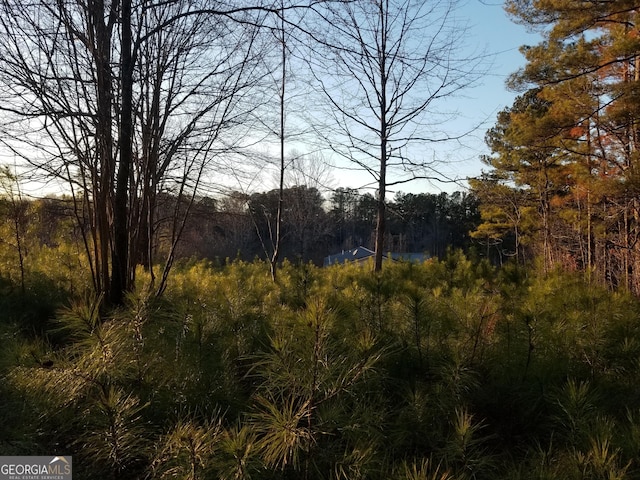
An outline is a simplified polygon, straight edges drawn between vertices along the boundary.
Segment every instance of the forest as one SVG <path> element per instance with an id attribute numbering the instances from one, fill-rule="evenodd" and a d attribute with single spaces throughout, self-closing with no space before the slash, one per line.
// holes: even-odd
<path id="1" fill-rule="evenodd" d="M 432 152 L 433 145 L 463 140 L 448 124 L 447 102 L 489 74 L 483 53 L 467 53 L 455 1 L 375 0 L 371 1 L 267 2 L 68 0 L 58 2 L 3 0 L 0 4 L 0 339 L 0 456 L 69 456 L 75 479 L 534 480 L 623 480 L 640 478 L 640 213 L 638 171 L 640 56 L 639 5 L 627 0 L 507 0 L 504 8 L 512 20 L 539 34 L 541 43 L 520 48 L 526 62 L 506 83 L 518 95 L 486 133 L 485 171 L 454 193 L 405 193 L 402 187 L 418 180 L 455 183 Z M 331 187 L 324 172 L 331 158 L 346 172 L 356 170 L 369 177 L 367 188 Z M 323 266 L 324 256 L 362 246 L 374 252 L 366 262 Z M 427 254 L 420 262 L 387 259 L 388 252 Z"/>
<path id="2" fill-rule="evenodd" d="M 334 253 L 359 247 L 374 249 L 376 220 L 376 201 L 370 193 L 360 194 L 354 189 L 337 188 L 327 200 L 315 187 L 297 186 L 283 189 L 284 207 L 281 213 L 282 233 L 281 247 L 283 257 L 295 263 L 313 263 L 321 266 L 325 257 Z M 195 199 L 175 250 L 177 259 L 206 259 L 220 265 L 236 259 L 246 260 L 267 259 L 273 239 L 270 235 L 278 213 L 278 190 L 248 194 L 233 192 L 224 197 Z M 386 202 L 388 211 L 388 227 L 385 233 L 384 252 L 427 252 L 434 256 L 444 255 L 448 248 L 485 248 L 483 241 L 471 239 L 470 232 L 479 225 L 480 216 L 476 197 L 465 192 L 430 194 L 407 194 L 400 192 L 390 201 Z M 4 249 L 0 254 L 6 265 L 17 265 L 35 262 L 43 247 L 56 248 L 67 243 L 78 253 L 83 250 L 83 238 L 74 213 L 79 206 L 69 197 L 48 197 L 34 200 L 12 195 L 12 184 L 5 182 L 12 177 L 6 175 L 4 186 L 0 177 L 0 191 L 5 193 L 0 200 L 3 217 L 2 230 Z M 172 212 L 179 208 L 180 199 L 172 196 L 163 196 L 158 199 L 158 220 L 154 228 L 152 257 L 165 258 L 171 248 Z M 19 282 L 20 273 L 6 268 L 4 275 Z"/>

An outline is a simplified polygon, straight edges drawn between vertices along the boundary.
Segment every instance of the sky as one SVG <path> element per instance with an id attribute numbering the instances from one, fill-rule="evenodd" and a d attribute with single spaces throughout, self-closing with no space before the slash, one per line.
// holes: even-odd
<path id="1" fill-rule="evenodd" d="M 470 37 L 468 41 L 469 48 L 486 52 L 490 63 L 489 74 L 485 76 L 477 87 L 467 91 L 459 98 L 451 99 L 459 115 L 451 127 L 461 132 L 474 125 L 483 124 L 480 128 L 464 140 L 465 145 L 451 144 L 439 148 L 431 153 L 438 162 L 440 170 L 449 177 L 462 178 L 478 176 L 484 167 L 478 157 L 490 153 L 483 140 L 486 130 L 493 126 L 498 112 L 511 105 L 517 94 L 506 89 L 505 82 L 509 75 L 524 65 L 525 61 L 518 48 L 523 45 L 534 45 L 540 42 L 541 38 L 534 34 L 528 33 L 525 27 L 512 22 L 503 9 L 503 2 L 496 0 L 468 0 L 461 7 L 457 14 L 461 23 L 468 22 Z M 463 189 L 467 182 L 448 184 L 436 183 L 420 180 L 398 187 L 399 191 L 415 193 L 427 192 L 436 193 L 440 191 L 452 192 Z M 339 186 L 356 187 L 370 180 L 362 176 L 341 172 L 337 177 Z"/>
<path id="2" fill-rule="evenodd" d="M 447 109 L 455 109 L 460 113 L 451 127 L 457 131 L 465 131 L 475 125 L 483 125 L 471 135 L 465 138 L 464 145 L 454 143 L 435 148 L 426 154 L 436 160 L 439 171 L 449 178 L 465 178 L 479 175 L 484 167 L 478 158 L 490 153 L 483 140 L 485 131 L 493 125 L 498 112 L 512 104 L 517 93 L 506 90 L 505 81 L 509 75 L 524 64 L 524 59 L 519 51 L 519 46 L 537 44 L 541 40 L 538 36 L 527 32 L 525 28 L 512 22 L 504 11 L 502 0 L 461 0 L 462 4 L 456 15 L 461 24 L 468 23 L 468 47 L 476 52 L 485 51 L 490 63 L 489 74 L 484 76 L 478 86 L 465 92 L 460 98 L 448 99 Z M 437 183 L 421 180 L 402 185 L 388 193 L 391 198 L 396 191 L 416 193 L 427 192 L 436 193 L 442 191 L 451 192 L 463 189 L 467 182 L 453 183 Z M 372 177 L 362 172 L 358 173 L 344 170 L 335 170 L 327 183 L 330 188 L 345 187 L 356 188 L 371 184 Z M 264 177 L 267 172 L 264 172 L 253 187 L 262 190 L 273 188 L 273 179 Z M 42 195 L 42 187 L 36 187 L 37 191 L 29 193 Z"/>

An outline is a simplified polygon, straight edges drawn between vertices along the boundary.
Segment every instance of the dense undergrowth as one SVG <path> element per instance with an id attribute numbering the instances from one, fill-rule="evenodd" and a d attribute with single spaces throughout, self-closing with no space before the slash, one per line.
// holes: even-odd
<path id="1" fill-rule="evenodd" d="M 636 299 L 591 285 L 580 276 L 561 272 L 543 274 L 513 266 L 496 269 L 483 262 L 473 262 L 460 253 L 451 253 L 447 259 L 421 264 L 388 264 L 378 276 L 368 268 L 343 266 L 321 269 L 308 265 L 283 265 L 277 285 L 270 281 L 267 264 L 236 262 L 221 268 L 200 261 L 177 267 L 162 299 L 147 297 L 143 271 L 125 309 L 105 313 L 98 299 L 79 293 L 80 279 L 73 282 L 40 274 L 29 277 L 24 292 L 11 281 L 0 279 L 0 332 L 4 347 L 0 352 L 1 383 L 0 450 L 5 455 L 72 454 L 77 479 L 429 479 L 640 479 L 640 309 Z"/>

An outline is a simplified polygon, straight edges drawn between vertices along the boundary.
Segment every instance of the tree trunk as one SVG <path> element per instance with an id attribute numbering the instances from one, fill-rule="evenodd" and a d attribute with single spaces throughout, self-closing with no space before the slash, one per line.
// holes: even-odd
<path id="1" fill-rule="evenodd" d="M 381 36 L 380 61 L 380 101 L 379 105 L 380 125 L 380 158 L 377 203 L 377 213 L 375 247 L 375 260 L 374 271 L 378 272 L 382 270 L 382 266 L 386 220 L 386 206 L 385 201 L 387 182 L 386 176 L 387 164 L 388 129 L 387 116 L 387 73 L 386 56 L 387 52 L 386 45 L 386 31 L 383 27 Z M 383 25 L 386 18 L 386 14 L 381 3 L 380 8 L 380 15 Z"/>
<path id="2" fill-rule="evenodd" d="M 95 230 L 94 239 L 96 250 L 96 266 L 99 270 L 98 279 L 99 292 L 108 294 L 110 290 L 109 256 L 111 233 L 110 216 L 112 212 L 109 206 L 111 201 L 110 194 L 113 181 L 114 166 L 112 125 L 113 119 L 112 109 L 113 103 L 112 91 L 111 54 L 111 26 L 105 22 L 105 0 L 95 0 L 89 4 L 89 21 L 95 34 L 95 45 L 93 53 L 93 57 L 96 67 L 97 108 L 96 117 L 96 138 L 97 158 L 91 174 L 93 203 L 93 209 Z"/>
<path id="3" fill-rule="evenodd" d="M 278 203 L 276 217 L 276 225 L 275 238 L 273 242 L 273 253 L 270 260 L 270 267 L 272 279 L 275 283 L 277 279 L 277 263 L 279 259 L 282 233 L 282 217 L 284 202 L 284 184 L 285 162 L 285 99 L 286 77 L 286 46 L 285 35 L 284 12 L 284 0 L 281 6 L 281 24 L 280 29 L 281 39 L 281 71 L 282 77 L 281 81 L 280 98 L 280 130 L 279 134 L 280 146 L 280 163 L 279 180 Z"/>
<path id="4" fill-rule="evenodd" d="M 131 0 L 122 0 L 121 71 L 121 112 L 119 137 L 120 151 L 120 159 L 118 167 L 114 204 L 114 240 L 112 250 L 112 279 L 110 296 L 109 300 L 115 305 L 121 305 L 124 300 L 124 293 L 130 288 L 129 263 L 128 203 L 129 182 L 132 160 L 132 103 L 133 69 L 131 27 Z"/>
<path id="5" fill-rule="evenodd" d="M 377 218 L 376 223 L 375 246 L 375 258 L 374 271 L 381 271 L 382 267 L 384 244 L 384 239 L 386 223 L 385 221 L 386 217 L 386 206 L 384 197 L 385 195 L 385 184 L 384 175 L 382 175 L 379 184 L 379 189 L 377 201 Z"/>

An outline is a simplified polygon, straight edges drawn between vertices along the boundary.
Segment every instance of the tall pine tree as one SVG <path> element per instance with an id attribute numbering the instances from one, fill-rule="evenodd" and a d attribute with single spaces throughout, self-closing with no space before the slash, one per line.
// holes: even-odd
<path id="1" fill-rule="evenodd" d="M 517 99 L 513 107 L 501 113 L 496 126 L 486 137 L 493 154 L 489 161 L 496 174 L 509 172 L 514 186 L 524 189 L 536 198 L 539 215 L 538 239 L 546 265 L 561 263 L 593 272 L 614 286 L 621 285 L 640 293 L 640 253 L 637 241 L 640 236 L 640 205 L 638 201 L 638 155 L 640 91 L 640 37 L 638 27 L 638 7 L 631 1 L 511 0 L 507 4 L 507 10 L 515 20 L 541 32 L 543 40 L 539 45 L 521 48 L 528 64 L 510 77 L 510 85 L 527 93 Z"/>

